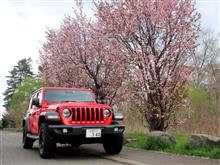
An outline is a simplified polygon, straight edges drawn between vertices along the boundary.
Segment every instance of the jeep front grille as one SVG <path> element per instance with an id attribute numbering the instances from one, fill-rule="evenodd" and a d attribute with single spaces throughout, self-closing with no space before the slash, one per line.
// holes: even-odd
<path id="1" fill-rule="evenodd" d="M 103 110 L 102 108 L 88 108 L 84 107 L 86 108 L 72 108 L 72 122 L 75 123 L 104 123 Z"/>

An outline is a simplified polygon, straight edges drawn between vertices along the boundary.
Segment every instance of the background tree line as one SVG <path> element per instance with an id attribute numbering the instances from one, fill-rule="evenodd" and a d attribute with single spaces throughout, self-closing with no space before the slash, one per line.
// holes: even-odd
<path id="1" fill-rule="evenodd" d="M 42 82 L 41 84 L 38 79 L 34 74 L 32 70 L 31 62 L 32 62 L 31 58 L 25 58 L 18 61 L 17 66 L 16 64 L 10 72 L 9 70 L 9 76 L 7 76 L 7 88 L 4 93 L 4 106 L 6 110 L 6 112 L 3 116 L 3 118 L 1 122 L 3 128 L 4 127 L 20 128 L 22 124 L 22 120 L 27 110 L 28 104 L 28 100 L 33 91 L 37 89 L 42 86 Z"/>

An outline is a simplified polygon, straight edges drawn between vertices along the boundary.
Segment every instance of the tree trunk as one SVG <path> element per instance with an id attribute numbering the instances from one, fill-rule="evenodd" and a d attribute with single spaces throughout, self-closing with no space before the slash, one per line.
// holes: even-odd
<path id="1" fill-rule="evenodd" d="M 168 126 L 166 126 L 164 118 L 158 117 L 154 117 L 156 116 L 152 117 L 151 117 L 149 121 L 149 131 L 166 131 L 166 127 Z"/>

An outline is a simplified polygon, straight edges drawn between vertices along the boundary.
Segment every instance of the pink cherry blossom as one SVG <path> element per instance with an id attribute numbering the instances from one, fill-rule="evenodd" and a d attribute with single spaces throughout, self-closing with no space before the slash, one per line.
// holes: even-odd
<path id="1" fill-rule="evenodd" d="M 169 124 L 169 118 L 175 112 L 179 102 L 181 102 L 183 87 L 190 73 L 189 60 L 196 46 L 196 41 L 199 29 L 199 23 L 200 15 L 196 10 L 192 0 L 114 0 L 110 2 L 101 2 L 96 4 L 98 12 L 97 16 L 100 24 L 103 28 L 103 33 L 108 34 L 110 38 L 115 39 L 121 48 L 123 55 L 129 63 L 132 71 L 132 79 L 136 81 L 135 90 L 145 107 L 141 112 L 144 115 L 150 126 L 150 130 L 165 130 Z"/>
<path id="2" fill-rule="evenodd" d="M 48 30 L 46 34 L 47 40 L 42 46 L 40 53 L 40 76 L 48 85 L 53 86 L 76 87 L 84 87 L 91 88 L 99 99 L 108 99 L 110 100 L 109 104 L 112 104 L 117 93 L 126 75 L 126 67 L 120 46 L 117 44 L 115 39 L 109 40 L 107 33 L 106 35 L 102 33 L 102 26 L 97 22 L 88 21 L 82 9 L 82 4 L 78 2 L 78 7 L 76 8 L 74 17 L 66 17 L 58 30 Z"/>

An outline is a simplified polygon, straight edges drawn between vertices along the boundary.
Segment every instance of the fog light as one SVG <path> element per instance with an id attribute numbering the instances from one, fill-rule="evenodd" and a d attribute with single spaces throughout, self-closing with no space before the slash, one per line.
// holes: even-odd
<path id="1" fill-rule="evenodd" d="M 117 127 L 113 129 L 115 130 L 113 131 L 118 132 L 118 128 Z"/>
<path id="2" fill-rule="evenodd" d="M 122 132 L 125 130 L 122 128 L 121 128 L 117 131 Z"/>
<path id="3" fill-rule="evenodd" d="M 63 131 L 63 133 L 67 133 L 68 131 L 69 130 L 65 128 L 61 131 Z"/>

